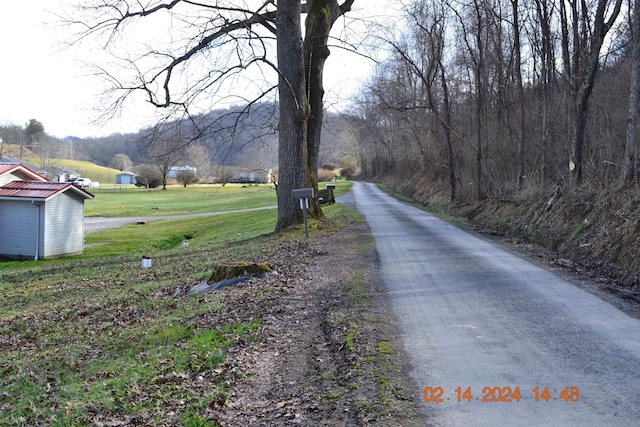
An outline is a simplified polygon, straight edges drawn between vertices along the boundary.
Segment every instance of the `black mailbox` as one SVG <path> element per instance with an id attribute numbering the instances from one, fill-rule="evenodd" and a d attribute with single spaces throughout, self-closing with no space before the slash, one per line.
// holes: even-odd
<path id="1" fill-rule="evenodd" d="M 326 189 L 333 190 L 335 190 L 336 186 L 335 184 L 327 184 L 326 187 Z"/>

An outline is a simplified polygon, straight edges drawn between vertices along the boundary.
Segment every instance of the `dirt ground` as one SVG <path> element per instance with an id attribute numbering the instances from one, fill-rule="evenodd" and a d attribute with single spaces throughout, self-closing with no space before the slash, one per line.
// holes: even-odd
<path id="1" fill-rule="evenodd" d="M 421 393 L 407 381 L 407 371 L 402 364 L 403 359 L 391 315 L 382 300 L 384 292 L 377 270 L 374 244 L 365 224 L 359 223 L 334 233 L 318 237 L 312 233 L 309 241 L 285 242 L 271 251 L 269 258 L 277 274 L 218 291 L 226 315 L 246 322 L 257 316 L 263 320 L 258 340 L 234 348 L 218 373 L 226 378 L 226 395 L 210 408 L 206 418 L 225 426 L 273 426 L 278 425 L 333 426 L 375 425 L 394 426 L 424 425 L 416 411 Z M 206 324 L 213 319 L 198 319 Z"/>

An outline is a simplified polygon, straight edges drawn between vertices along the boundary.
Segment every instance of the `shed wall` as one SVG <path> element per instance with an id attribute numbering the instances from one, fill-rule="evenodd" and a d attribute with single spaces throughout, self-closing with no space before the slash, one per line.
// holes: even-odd
<path id="1" fill-rule="evenodd" d="M 116 177 L 116 184 L 133 184 L 135 183 L 134 176 L 127 174 L 117 174 Z"/>
<path id="2" fill-rule="evenodd" d="M 36 221 L 38 214 L 38 208 L 30 202 L 24 201 L 10 201 L 2 200 L 0 203 L 0 255 L 22 259 L 32 259 L 35 257 L 36 245 L 36 234 L 37 226 Z M 42 208 L 41 216 L 40 231 L 43 232 L 43 226 L 44 208 Z M 44 248 L 40 247 L 39 259 L 42 256 Z"/>
<path id="3" fill-rule="evenodd" d="M 46 214 L 44 232 L 44 257 L 48 258 L 53 257 L 82 253 L 84 248 L 84 200 L 78 195 L 70 191 L 67 191 L 54 197 L 47 201 L 45 210 Z"/>

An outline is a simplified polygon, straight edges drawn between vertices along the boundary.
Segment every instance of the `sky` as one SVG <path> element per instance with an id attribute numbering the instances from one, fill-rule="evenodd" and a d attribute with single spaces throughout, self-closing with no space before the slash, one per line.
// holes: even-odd
<path id="1" fill-rule="evenodd" d="M 0 36 L 3 58 L 0 68 L 0 125 L 14 124 L 23 126 L 31 119 L 36 119 L 44 125 L 47 134 L 61 138 L 68 136 L 87 137 L 97 137 L 119 132 L 123 133 L 134 132 L 153 123 L 154 110 L 143 101 L 129 107 L 119 115 L 107 121 L 100 120 L 101 95 L 106 89 L 105 82 L 92 74 L 85 64 L 92 63 L 92 56 L 101 54 L 82 47 L 63 48 L 72 37 L 72 31 L 67 27 L 61 26 L 55 14 L 69 5 L 83 0 L 23 0 L 8 2 L 3 8 L 0 18 Z M 334 49 L 325 67 L 325 87 L 327 91 L 326 101 L 337 103 L 338 107 L 347 105 L 345 99 L 353 95 L 359 86 L 371 74 L 373 62 L 352 53 L 343 52 L 339 49 Z M 353 13 L 363 15 L 366 7 L 366 14 L 380 16 L 388 12 L 376 8 L 375 4 L 390 3 L 384 0 L 356 0 Z M 356 6 L 362 2 L 361 10 Z"/>

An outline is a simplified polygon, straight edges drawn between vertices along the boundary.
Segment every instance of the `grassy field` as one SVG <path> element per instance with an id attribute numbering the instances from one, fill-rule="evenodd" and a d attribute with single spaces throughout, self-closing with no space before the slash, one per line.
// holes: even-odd
<path id="1" fill-rule="evenodd" d="M 143 226 L 130 226 L 89 235 L 86 242 L 99 244 L 88 248 L 83 256 L 49 261 L 0 263 L 0 426 L 82 426 L 122 419 L 133 425 L 145 420 L 153 425 L 165 425 L 167 414 L 160 409 L 171 403 L 175 418 L 171 425 L 194 426 L 212 426 L 200 415 L 226 399 L 225 376 L 216 374 L 229 349 L 238 343 L 256 339 L 255 332 L 261 325 L 260 316 L 248 321 L 221 318 L 216 314 L 222 312 L 221 301 L 215 294 L 169 298 L 173 289 L 208 278 L 215 263 L 233 260 L 264 259 L 284 241 L 305 239 L 301 225 L 279 234 L 272 233 L 277 214 L 276 209 L 170 221 L 155 221 Z M 205 190 L 198 188 L 183 190 L 176 188 L 166 192 L 150 192 L 170 199 L 144 203 L 143 211 L 156 204 L 164 213 L 180 211 L 178 200 L 182 199 L 190 212 L 199 209 L 191 199 L 195 194 L 204 199 Z M 354 212 L 340 204 L 325 207 L 326 220 L 311 220 L 311 235 L 333 231 L 353 218 Z M 253 205 L 258 197 L 267 205 L 272 190 L 262 188 L 234 189 L 242 196 L 233 202 L 228 199 L 224 209 L 236 209 Z M 94 212 L 101 215 L 118 210 L 115 206 L 145 194 L 126 194 L 115 194 Z M 153 255 L 153 268 L 141 269 L 141 253 Z M 223 198 L 220 191 L 209 198 L 214 201 Z M 182 248 L 183 238 L 190 238 L 189 248 Z M 347 191 L 349 185 L 342 183 L 340 193 Z"/>
<path id="2" fill-rule="evenodd" d="M 198 185 L 186 187 L 178 186 L 169 186 L 167 190 L 157 189 L 143 189 L 128 185 L 125 190 L 100 190 L 88 189 L 97 197 L 93 200 L 85 203 L 85 216 L 146 216 L 171 215 L 244 209 L 277 205 L 275 187 L 268 185 L 243 186 L 238 184 L 229 184 L 224 187 L 220 185 Z"/>
<path id="3" fill-rule="evenodd" d="M 247 186 L 239 184 L 228 184 L 224 186 L 218 185 L 195 185 L 184 188 L 180 186 L 169 186 L 167 190 L 155 189 L 141 189 L 134 186 L 129 186 L 121 190 L 103 190 L 93 191 L 96 196 L 95 200 L 85 202 L 85 216 L 104 216 L 108 217 L 172 215 L 207 212 L 214 212 L 272 206 L 277 204 L 275 188 L 271 185 L 255 185 Z M 336 183 L 335 197 L 339 197 L 349 191 L 351 184 L 345 181 L 340 181 Z M 324 188 L 325 184 L 321 183 L 320 188 Z"/>
<path id="4" fill-rule="evenodd" d="M 144 225 L 130 224 L 114 230 L 106 230 L 86 235 L 85 242 L 87 246 L 83 258 L 94 258 L 114 256 L 124 254 L 151 255 L 163 250 L 181 247 L 185 239 L 189 240 L 189 245 L 221 244 L 225 242 L 232 242 L 246 240 L 273 231 L 277 218 L 277 209 L 247 212 L 203 217 L 193 217 L 174 220 L 152 221 Z"/>

